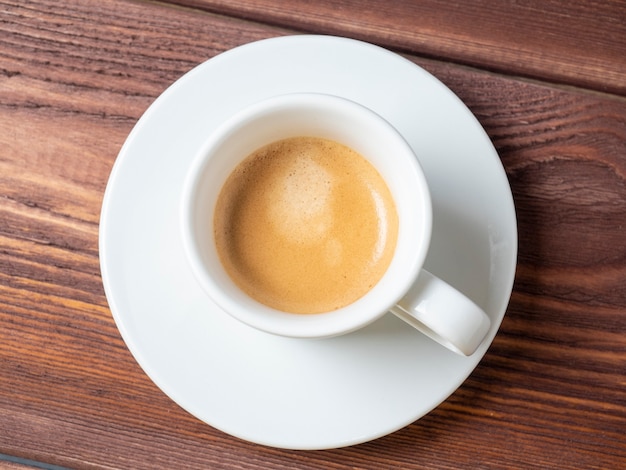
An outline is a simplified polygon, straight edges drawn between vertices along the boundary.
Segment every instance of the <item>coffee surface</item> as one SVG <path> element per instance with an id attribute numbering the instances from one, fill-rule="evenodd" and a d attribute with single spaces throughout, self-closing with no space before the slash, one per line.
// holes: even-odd
<path id="1" fill-rule="evenodd" d="M 368 292 L 384 274 L 392 258 L 397 238 L 398 220 L 393 200 L 387 185 L 374 167 L 357 152 L 336 142 L 313 137 L 298 137 L 275 142 L 252 153 L 232 173 L 222 189 L 217 202 L 214 223 L 215 242 L 222 263 L 233 281 L 250 296 L 271 307 L 293 313 L 316 313 L 334 310 L 350 304 Z"/>

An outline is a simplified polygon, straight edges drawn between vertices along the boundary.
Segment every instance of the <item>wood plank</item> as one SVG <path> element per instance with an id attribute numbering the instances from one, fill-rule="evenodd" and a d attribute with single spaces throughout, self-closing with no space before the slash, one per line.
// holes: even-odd
<path id="1" fill-rule="evenodd" d="M 346 35 L 417 55 L 474 66 L 479 68 L 626 95 L 626 3 L 621 0 L 598 1 L 530 0 L 519 2 L 504 2 L 496 0 L 465 1 L 428 0 L 416 2 L 409 0 L 352 0 L 339 2 L 328 0 L 312 2 L 305 0 L 167 0 L 173 3 L 195 7 L 277 25 L 295 28 L 303 32 Z"/>
<path id="2" fill-rule="evenodd" d="M 32 470 L 38 468 L 42 468 L 40 467 L 33 467 L 31 466 L 9 461 L 4 461 L 0 460 L 0 469 L 3 470 Z"/>
<path id="3" fill-rule="evenodd" d="M 293 452 L 262 447 L 234 439 L 194 419 L 161 393 L 135 363 L 115 327 L 102 290 L 97 251 L 97 223 L 103 192 L 116 154 L 137 118 L 160 92 L 194 65 L 227 49 L 249 41 L 291 32 L 285 29 L 155 3 L 114 0 L 75 2 L 60 9 L 54 1 L 4 1 L 0 18 L 0 388 L 0 452 L 71 468 L 273 468 L 277 469 L 420 468 L 618 468 L 626 459 L 626 404 L 624 366 L 626 362 L 626 242 L 622 232 L 626 213 L 626 100 L 534 83 L 418 57 L 409 57 L 432 72 L 457 93 L 478 117 L 497 147 L 508 174 L 518 210 L 520 241 L 519 266 L 513 298 L 502 328 L 487 356 L 467 382 L 446 402 L 423 419 L 394 434 L 360 446 L 322 452 Z"/>
<path id="4" fill-rule="evenodd" d="M 0 470 L 33 470 L 37 469 L 50 470 L 69 470 L 64 468 L 48 464 L 41 462 L 37 462 L 30 460 L 17 457 L 0 454 Z"/>

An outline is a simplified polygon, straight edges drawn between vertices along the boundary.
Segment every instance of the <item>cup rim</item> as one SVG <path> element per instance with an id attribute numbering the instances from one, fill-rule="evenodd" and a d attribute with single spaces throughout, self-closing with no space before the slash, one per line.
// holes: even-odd
<path id="1" fill-rule="evenodd" d="M 330 337 L 351 332 L 369 324 L 383 315 L 401 298 L 414 282 L 424 262 L 429 247 L 432 228 L 432 204 L 425 175 L 410 145 L 393 125 L 372 110 L 349 99 L 327 94 L 304 92 L 273 96 L 242 109 L 221 124 L 207 139 L 196 154 L 190 167 L 183 188 L 181 218 L 182 238 L 185 254 L 196 280 L 207 294 L 222 310 L 246 324 L 266 332 L 288 337 L 305 338 Z M 211 166 L 216 167 L 215 152 L 224 146 L 247 126 L 277 113 L 304 109 L 322 109 L 349 118 L 358 117 L 360 123 L 366 123 L 394 144 L 394 149 L 402 155 L 395 156 L 401 163 L 404 179 L 413 179 L 413 188 L 405 182 L 403 186 L 413 200 L 402 201 L 404 215 L 398 214 L 400 224 L 396 249 L 389 266 L 380 281 L 361 298 L 346 306 L 330 312 L 310 314 L 299 314 L 284 312 L 269 307 L 244 294 L 226 274 L 214 251 L 210 262 L 201 262 L 205 257 L 198 239 L 196 200 Z M 235 166 L 249 154 L 238 156 L 237 161 L 217 162 L 226 166 L 220 170 L 228 176 Z M 407 215 L 412 210 L 419 211 L 420 227 Z M 414 242 L 415 237 L 419 237 L 421 243 Z M 395 188 L 389 187 L 393 194 Z"/>

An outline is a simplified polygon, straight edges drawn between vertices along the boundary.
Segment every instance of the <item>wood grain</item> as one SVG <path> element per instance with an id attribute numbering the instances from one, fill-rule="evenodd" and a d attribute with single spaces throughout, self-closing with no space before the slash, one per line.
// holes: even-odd
<path id="1" fill-rule="evenodd" d="M 0 460 L 0 469 L 3 470 L 31 470 L 36 469 L 42 467 L 34 467 L 30 465 L 14 462 L 8 461 L 4 461 Z"/>
<path id="2" fill-rule="evenodd" d="M 620 468 L 626 461 L 626 243 L 626 100 L 620 97 L 519 79 L 453 63 L 408 56 L 454 90 L 478 117 L 501 155 L 516 202 L 520 235 L 519 262 L 514 292 L 502 328 L 480 366 L 452 397 L 426 417 L 400 431 L 367 444 L 322 452 L 295 452 L 261 447 L 232 438 L 186 414 L 152 383 L 134 361 L 114 325 L 101 284 L 98 261 L 98 221 L 103 192 L 117 152 L 140 114 L 169 84 L 198 63 L 239 44 L 293 31 L 260 23 L 158 3 L 115 0 L 71 2 L 60 9 L 55 1 L 0 1 L 0 453 L 76 469 L 149 469 L 160 468 L 301 469 Z M 365 37 L 381 34 L 370 24 L 349 27 L 345 22 L 337 26 L 344 34 Z"/>
<path id="3" fill-rule="evenodd" d="M 288 26 L 304 32 L 346 35 L 421 56 L 446 60 L 509 74 L 536 78 L 626 95 L 626 3 L 622 0 L 588 1 L 541 0 L 509 1 L 488 0 L 470 1 L 424 0 L 418 1 L 350 0 L 339 2 L 328 0 L 312 2 L 305 0 L 168 0 L 173 3 L 191 6 L 282 26 Z"/>

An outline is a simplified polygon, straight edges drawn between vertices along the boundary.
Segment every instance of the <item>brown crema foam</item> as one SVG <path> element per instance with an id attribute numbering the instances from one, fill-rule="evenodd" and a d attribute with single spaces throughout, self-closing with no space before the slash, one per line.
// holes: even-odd
<path id="1" fill-rule="evenodd" d="M 296 137 L 275 142 L 255 151 L 236 167 L 222 189 L 217 202 L 214 223 L 215 242 L 222 264 L 235 283 L 251 297 L 266 305 L 282 311 L 307 314 L 331 311 L 352 303 L 367 293 L 380 280 L 390 263 L 396 246 L 398 219 L 394 203 L 387 185 L 374 167 L 357 152 L 337 142 L 314 137 Z"/>

